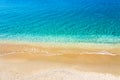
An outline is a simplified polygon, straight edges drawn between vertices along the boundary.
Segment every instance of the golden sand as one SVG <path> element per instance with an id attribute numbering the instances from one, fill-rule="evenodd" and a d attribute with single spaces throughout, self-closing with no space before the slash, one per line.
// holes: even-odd
<path id="1" fill-rule="evenodd" d="M 78 78 L 78 77 L 75 71 L 75 74 L 74 72 L 74 70 L 79 71 L 84 71 L 82 72 L 80 72 L 79 77 L 82 73 L 85 74 L 89 74 L 84 72 L 93 72 L 103 74 L 108 74 L 116 76 L 116 79 L 113 79 L 113 77 L 110 79 L 102 79 L 100 78 L 102 80 L 119 80 L 120 78 L 118 78 L 120 75 L 120 45 L 116 45 L 110 44 L 111 45 L 105 44 L 107 45 L 101 44 L 87 44 L 82 43 L 78 44 L 64 44 L 46 43 L 33 44 L 23 43 L 0 43 L 0 74 L 8 74 L 8 76 L 13 75 L 13 76 L 16 75 L 19 77 L 13 77 L 13 79 L 11 80 L 17 80 L 17 78 L 22 79 L 28 79 L 26 78 L 21 78 L 23 77 L 32 75 L 36 73 L 43 75 L 41 72 L 44 72 L 45 75 L 49 74 L 47 72 L 45 73 L 46 70 L 50 71 L 51 74 L 59 74 L 57 73 L 53 73 L 56 71 L 61 72 L 60 73 L 65 71 L 65 73 L 70 71 L 71 72 L 73 71 L 71 74 L 75 75 L 74 78 L 75 76 Z M 2 77 L 5 75 L 0 75 L 0 80 L 10 80 L 5 77 Z M 41 75 L 36 74 L 39 75 L 32 79 L 35 80 L 36 79 L 41 80 L 43 77 L 44 76 L 37 78 Z M 45 80 L 63 80 L 61 79 L 42 79 Z M 95 78 L 88 79 L 90 78 L 82 80 L 91 80 Z M 90 75 L 93 77 L 97 75 L 98 74 L 92 75 L 94 76 Z M 70 79 L 64 79 L 67 80 L 72 80 L 72 78 Z M 95 80 L 98 80 L 99 78 L 98 79 L 96 78 Z M 64 75 L 67 76 L 67 75 L 68 74 Z M 80 80 L 78 79 L 76 79 L 76 80 Z M 67 68 L 67 72 L 66 70 Z"/>

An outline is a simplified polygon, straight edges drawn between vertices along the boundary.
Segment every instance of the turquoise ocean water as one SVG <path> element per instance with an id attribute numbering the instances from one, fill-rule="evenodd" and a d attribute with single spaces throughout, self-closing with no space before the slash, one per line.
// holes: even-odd
<path id="1" fill-rule="evenodd" d="M 103 43 L 120 43 L 120 0 L 0 0 L 0 40 L 13 40 L 22 41 L 41 42 L 84 42 Z"/>

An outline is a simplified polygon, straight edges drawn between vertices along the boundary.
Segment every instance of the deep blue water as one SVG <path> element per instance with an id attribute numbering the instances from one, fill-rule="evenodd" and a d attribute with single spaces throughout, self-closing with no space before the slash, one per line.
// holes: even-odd
<path id="1" fill-rule="evenodd" d="M 84 42 L 113 43 L 120 43 L 120 0 L 0 0 L 0 39 L 3 40 L 12 40 L 25 41 L 50 42 Z"/>

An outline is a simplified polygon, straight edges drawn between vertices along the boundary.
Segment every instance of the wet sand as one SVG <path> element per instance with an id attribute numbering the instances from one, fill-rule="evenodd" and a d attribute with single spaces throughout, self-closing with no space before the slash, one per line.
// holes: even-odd
<path id="1" fill-rule="evenodd" d="M 87 80 L 120 80 L 120 45 L 115 44 L 117 45 L 109 44 L 111 45 L 97 44 L 87 44 L 83 43 L 79 44 L 67 44 L 43 43 L 36 44 L 20 43 L 15 43 L 11 42 L 7 43 L 2 43 L 1 41 L 0 46 L 0 80 L 46 80 L 80 80 L 78 79 Z"/>

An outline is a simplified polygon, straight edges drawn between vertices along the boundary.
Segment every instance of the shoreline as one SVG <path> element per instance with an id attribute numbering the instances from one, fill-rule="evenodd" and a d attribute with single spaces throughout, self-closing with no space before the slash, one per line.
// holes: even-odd
<path id="1" fill-rule="evenodd" d="M 23 46 L 31 46 L 39 48 L 37 47 L 43 47 L 52 49 L 56 48 L 54 49 L 64 49 L 62 50 L 67 49 L 74 49 L 78 51 L 80 50 L 80 52 L 82 48 L 83 50 L 81 51 L 85 53 L 83 54 L 97 54 L 95 53 L 100 54 L 105 55 L 103 54 L 110 55 L 120 55 L 120 49 L 119 51 L 120 46 L 120 42 L 119 44 L 109 44 L 105 43 L 107 44 L 93 43 L 82 43 L 84 42 L 80 43 L 65 43 L 51 42 L 29 42 L 15 41 L 0 41 L 0 45 L 2 48 L 2 45 L 12 45 L 10 46 L 14 45 L 12 46 L 16 45 L 20 46 L 18 45 Z"/>
<path id="2" fill-rule="evenodd" d="M 26 44 L 26 45 L 41 45 L 41 44 L 44 44 L 45 45 L 61 46 L 62 47 L 62 46 L 66 46 L 66 47 L 73 46 L 75 47 L 75 46 L 81 46 L 82 45 L 83 48 L 85 46 L 89 47 L 90 46 L 91 47 L 91 44 L 92 46 L 95 46 L 100 48 L 102 46 L 106 47 L 106 48 L 108 47 L 109 49 L 110 47 L 119 47 L 120 46 L 120 43 L 95 43 L 95 42 L 35 42 L 34 41 L 32 42 L 32 41 L 17 41 L 17 40 L 0 40 L 0 45 L 2 43 L 2 44 L 23 44 L 23 45 Z M 100 46 L 100 47 L 99 47 Z"/>

